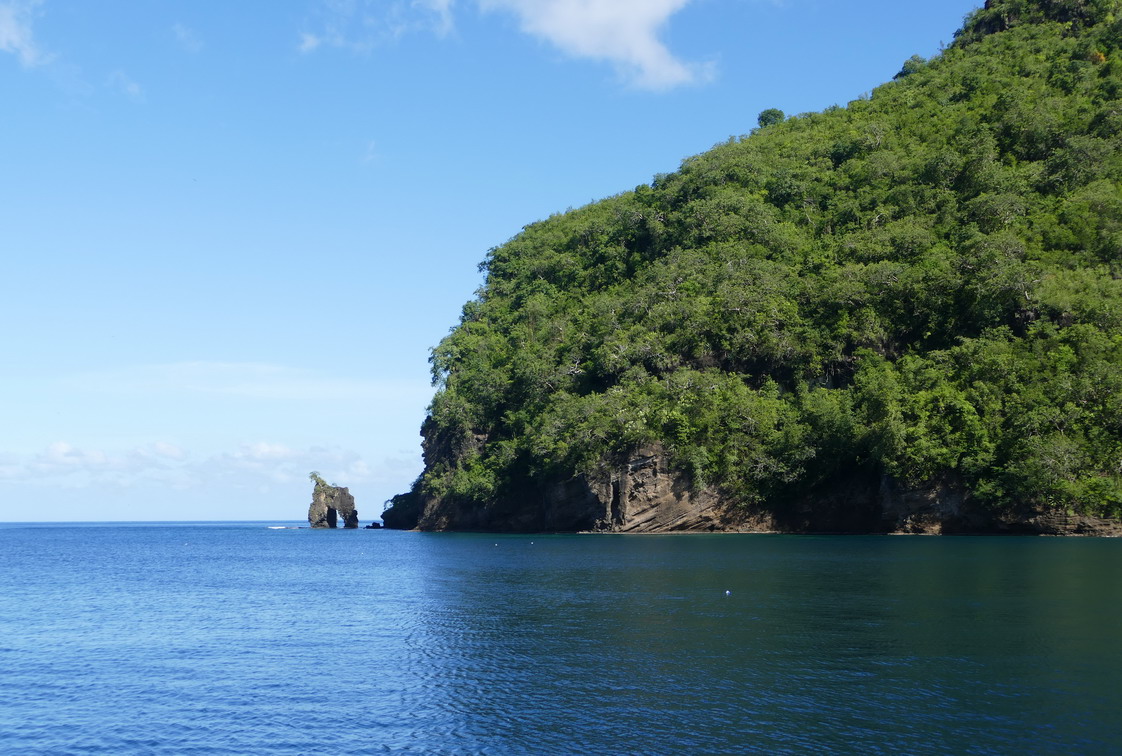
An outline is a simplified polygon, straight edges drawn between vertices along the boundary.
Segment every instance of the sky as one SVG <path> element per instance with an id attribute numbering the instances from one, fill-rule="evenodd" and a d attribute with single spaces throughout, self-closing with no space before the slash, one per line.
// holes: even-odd
<path id="1" fill-rule="evenodd" d="M 644 184 L 715 144 L 752 131 L 759 111 L 812 112 L 857 99 L 898 72 L 907 57 L 937 55 L 978 2 L 974 0 L 457 0 L 299 0 L 222 3 L 191 0 L 0 0 L 0 325 L 0 521 L 301 520 L 311 499 L 310 470 L 352 490 L 363 523 L 378 518 L 388 498 L 406 490 L 422 469 L 419 429 L 432 394 L 427 356 L 483 281 L 477 264 L 529 223 Z"/>

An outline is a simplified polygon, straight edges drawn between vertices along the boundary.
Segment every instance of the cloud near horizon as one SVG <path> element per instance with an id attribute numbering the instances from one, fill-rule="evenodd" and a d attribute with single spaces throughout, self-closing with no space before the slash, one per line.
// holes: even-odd
<path id="1" fill-rule="evenodd" d="M 327 479 L 347 485 L 393 480 L 403 466 L 416 467 L 418 460 L 387 458 L 373 464 L 356 451 L 335 447 L 313 447 L 299 449 L 268 442 L 243 443 L 236 449 L 199 457 L 174 444 L 160 441 L 125 450 L 83 449 L 64 441 L 59 441 L 34 454 L 7 454 L 0 456 L 0 481 L 26 483 L 75 489 L 86 488 L 129 488 L 147 485 L 167 486 L 180 490 L 199 489 L 215 482 L 227 487 L 260 489 L 278 485 L 289 485 L 305 481 L 310 470 L 319 470 Z"/>
<path id="2" fill-rule="evenodd" d="M 522 32 L 547 42 L 570 57 L 612 63 L 627 83 L 638 88 L 659 91 L 706 80 L 712 77 L 712 66 L 682 62 L 665 46 L 659 35 L 672 16 L 693 0 L 474 0 L 480 11 L 509 13 L 517 18 Z M 324 45 L 366 53 L 381 42 L 414 30 L 427 29 L 443 37 L 454 29 L 453 11 L 456 0 L 422 0 L 400 1 L 388 5 L 367 0 L 322 0 L 319 31 L 301 33 L 297 50 L 309 54 Z"/>
<path id="3" fill-rule="evenodd" d="M 124 451 L 114 452 L 79 448 L 66 441 L 58 441 L 50 444 L 40 452 L 32 454 L 7 454 L 0 458 L 0 480 L 12 481 L 35 480 L 72 485 L 146 475 L 156 471 L 169 471 L 185 461 L 187 456 L 183 449 L 162 441 Z"/>

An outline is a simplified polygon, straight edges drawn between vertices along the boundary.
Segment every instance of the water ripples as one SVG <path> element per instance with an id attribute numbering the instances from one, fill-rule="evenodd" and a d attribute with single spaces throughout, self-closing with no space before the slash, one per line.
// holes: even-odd
<path id="1" fill-rule="evenodd" d="M 732 537 L 520 537 L 286 530 L 240 527 L 0 529 L 0 752 L 33 754 L 700 753 L 801 753 L 824 750 L 870 753 L 1094 752 L 1122 749 L 1111 723 L 1119 698 L 1113 687 L 1122 657 L 1108 642 L 1122 629 L 1122 589 L 1115 578 L 1120 543 L 995 540 Z"/>

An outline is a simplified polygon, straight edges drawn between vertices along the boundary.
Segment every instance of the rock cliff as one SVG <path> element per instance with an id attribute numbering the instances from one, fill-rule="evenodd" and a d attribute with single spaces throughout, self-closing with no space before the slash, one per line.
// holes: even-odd
<path id="1" fill-rule="evenodd" d="M 740 505 L 713 488 L 696 488 L 672 467 L 665 449 L 653 444 L 638 449 L 624 461 L 593 476 L 578 476 L 479 507 L 465 502 L 408 494 L 396 497 L 382 517 L 387 528 L 431 530 L 472 530 L 518 532 L 596 532 L 621 533 L 718 532 L 945 534 L 964 533 L 1122 536 L 1122 524 L 1119 520 L 1029 511 L 1013 511 L 996 514 L 972 505 L 970 495 L 959 481 L 945 480 L 920 488 L 906 487 L 889 476 L 857 473 L 827 489 L 808 490 L 801 496 L 766 509 Z"/>
<path id="2" fill-rule="evenodd" d="M 329 485 L 313 472 L 312 479 L 315 483 L 312 500 L 308 513 L 308 520 L 311 528 L 337 528 L 341 519 L 342 528 L 359 528 L 359 517 L 353 497 L 347 488 Z"/>

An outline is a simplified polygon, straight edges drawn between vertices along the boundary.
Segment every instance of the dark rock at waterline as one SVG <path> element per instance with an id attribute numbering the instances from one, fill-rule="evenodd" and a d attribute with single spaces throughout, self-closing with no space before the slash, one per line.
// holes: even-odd
<path id="1" fill-rule="evenodd" d="M 386 528 L 437 531 L 478 531 L 553 532 L 591 531 L 622 533 L 709 532 L 1077 535 L 1122 536 L 1122 520 L 1073 515 L 1027 508 L 995 513 L 978 504 L 961 481 L 948 478 L 913 487 L 884 474 L 856 469 L 829 482 L 765 507 L 743 506 L 716 488 L 698 487 L 674 467 L 664 448 L 654 443 L 601 468 L 600 473 L 546 482 L 480 506 L 450 498 L 431 497 L 412 492 L 394 497 L 382 517 Z"/>
<path id="2" fill-rule="evenodd" d="M 363 529 L 382 529 L 383 525 L 379 522 L 375 521 L 368 525 Z"/>

